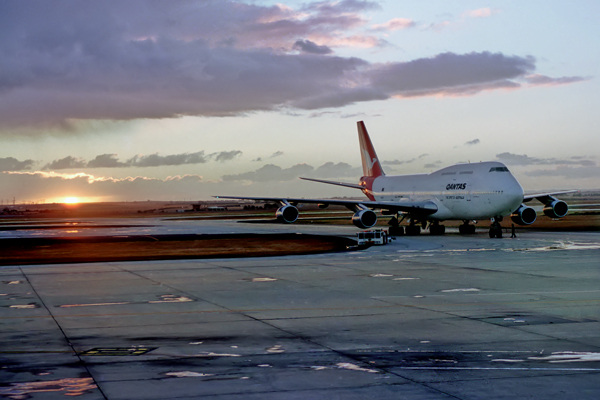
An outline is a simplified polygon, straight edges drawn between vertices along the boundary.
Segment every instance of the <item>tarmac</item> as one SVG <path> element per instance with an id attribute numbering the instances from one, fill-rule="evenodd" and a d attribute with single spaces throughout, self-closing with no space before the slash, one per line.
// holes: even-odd
<path id="1" fill-rule="evenodd" d="M 598 399 L 600 388 L 600 233 L 521 232 L 516 239 L 489 239 L 484 228 L 476 235 L 459 235 L 451 231 L 443 236 L 400 237 L 390 244 L 352 252 L 302 256 L 196 260 L 124 262 L 0 267 L 0 398 L 27 399 L 185 399 Z M 159 233 L 295 232 L 352 236 L 357 230 L 351 226 L 325 226 L 236 224 L 230 221 L 155 222 L 154 227 L 105 228 L 108 233 L 135 234 L 147 230 Z M 37 236 L 37 231 L 21 231 L 12 234 Z"/>

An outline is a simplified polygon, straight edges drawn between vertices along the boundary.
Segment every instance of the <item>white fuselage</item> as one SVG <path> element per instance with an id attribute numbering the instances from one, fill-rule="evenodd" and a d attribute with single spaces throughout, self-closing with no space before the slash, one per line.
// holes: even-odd
<path id="1" fill-rule="evenodd" d="M 383 202 L 400 203 L 404 201 L 432 201 L 437 205 L 438 211 L 428 216 L 428 219 L 439 220 L 476 220 L 509 215 L 521 205 L 524 193 L 522 187 L 516 179 L 508 170 L 504 164 L 497 162 L 481 162 L 479 163 L 456 164 L 428 174 L 392 176 L 381 176 L 374 179 L 371 190 L 367 191 L 374 200 Z"/>

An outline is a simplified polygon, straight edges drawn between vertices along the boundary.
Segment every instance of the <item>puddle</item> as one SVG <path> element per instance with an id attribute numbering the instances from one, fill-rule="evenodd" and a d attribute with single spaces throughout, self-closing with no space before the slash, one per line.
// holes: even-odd
<path id="1" fill-rule="evenodd" d="M 12 383 L 8 386 L 0 387 L 0 396 L 10 399 L 19 400 L 29 398 L 33 395 L 39 393 L 46 393 L 50 392 L 61 393 L 65 396 L 80 396 L 98 387 L 93 382 L 93 378 L 66 378 L 57 380 L 32 382 Z"/>
<path id="2" fill-rule="evenodd" d="M 168 294 L 159 296 L 159 300 L 155 300 L 135 302 L 113 302 L 99 303 L 77 304 L 73 304 L 59 305 L 56 307 L 62 308 L 81 307 L 104 306 L 124 305 L 133 304 L 152 304 L 171 303 L 175 303 L 192 302 L 196 300 L 183 296 L 181 296 Z"/>
<path id="3" fill-rule="evenodd" d="M 13 305 L 9 306 L 9 308 L 22 309 L 33 309 L 40 308 L 40 306 L 38 304 L 34 303 L 29 303 L 31 304 L 21 305 Z"/>
<path id="4" fill-rule="evenodd" d="M 588 352 L 577 352 L 566 351 L 562 352 L 553 352 L 550 356 L 536 357 L 528 357 L 529 360 L 547 361 L 551 363 L 578 362 L 583 362 L 600 361 L 600 353 Z"/>
<path id="5" fill-rule="evenodd" d="M 269 353 L 284 353 L 285 351 L 282 347 L 281 345 L 275 345 L 275 346 L 268 348 L 265 350 Z"/>
<path id="6" fill-rule="evenodd" d="M 237 354 L 217 353 L 212 352 L 208 352 L 206 353 L 201 353 L 197 356 L 202 357 L 240 357 L 242 356 Z"/>
<path id="7" fill-rule="evenodd" d="M 395 275 L 387 274 L 371 274 L 368 276 L 373 277 L 391 277 Z"/>
<path id="8" fill-rule="evenodd" d="M 168 295 L 162 295 L 160 300 L 150 301 L 148 301 L 149 304 L 164 303 L 169 303 L 186 302 L 190 302 L 195 301 L 192 299 L 184 296 Z"/>
<path id="9" fill-rule="evenodd" d="M 395 281 L 408 280 L 417 280 L 421 278 L 407 277 L 398 277 L 400 278 L 396 278 L 392 279 Z"/>
<path id="10" fill-rule="evenodd" d="M 214 374 L 209 374 L 201 373 L 190 371 L 179 371 L 177 372 L 171 372 L 165 373 L 166 376 L 179 377 L 177 378 L 190 377 L 208 377 L 216 375 Z"/>
<path id="11" fill-rule="evenodd" d="M 260 277 L 262 278 L 254 278 L 253 277 L 252 282 L 267 282 L 276 281 L 279 279 L 264 277 Z"/>
<path id="12" fill-rule="evenodd" d="M 337 364 L 336 364 L 338 368 L 342 369 L 346 369 L 356 371 L 366 372 L 373 373 L 378 373 L 379 371 L 372 369 L 363 368 L 351 363 L 339 363 Z"/>
<path id="13" fill-rule="evenodd" d="M 14 281 L 3 281 L 4 285 L 5 284 L 11 285 L 22 284 L 22 281 L 16 280 Z"/>
<path id="14" fill-rule="evenodd" d="M 474 288 L 457 288 L 459 289 L 454 289 L 442 290 L 440 291 L 446 293 L 457 292 L 476 292 L 480 291 L 480 289 Z"/>
<path id="15" fill-rule="evenodd" d="M 529 252 L 556 251 L 565 250 L 589 250 L 600 249 L 600 244 L 596 243 L 582 243 L 566 242 L 560 241 L 552 245 L 548 246 L 525 248 L 504 249 L 504 251 L 514 252 L 518 251 Z"/>

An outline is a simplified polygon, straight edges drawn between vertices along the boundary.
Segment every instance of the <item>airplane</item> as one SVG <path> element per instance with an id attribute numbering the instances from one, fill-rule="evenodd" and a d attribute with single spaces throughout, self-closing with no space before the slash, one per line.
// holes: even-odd
<path id="1" fill-rule="evenodd" d="M 492 161 L 451 165 L 428 174 L 390 175 L 385 174 L 363 121 L 357 123 L 363 173 L 358 184 L 309 178 L 299 178 L 305 180 L 357 189 L 362 191 L 369 200 L 352 200 L 257 197 L 213 196 L 219 198 L 277 202 L 282 206 L 275 212 L 277 220 L 284 223 L 294 223 L 299 215 L 297 205 L 301 203 L 318 204 L 321 209 L 331 205 L 341 205 L 353 211 L 352 224 L 361 229 L 369 228 L 377 224 L 377 214 L 372 210 L 379 209 L 383 215 L 395 215 L 390 223 L 393 234 L 417 235 L 429 225 L 430 235 L 443 235 L 446 227 L 440 223 L 449 220 L 460 220 L 459 233 L 464 234 L 475 233 L 475 226 L 469 222 L 490 219 L 489 238 L 502 238 L 501 220 L 508 215 L 514 223 L 521 225 L 532 225 L 537 217 L 536 210 L 524 204 L 536 199 L 544 204 L 543 213 L 550 218 L 561 218 L 567 215 L 569 208 L 567 203 L 553 196 L 577 191 L 573 190 L 527 195 L 517 180 L 503 163 Z M 405 219 L 410 222 L 405 229 L 398 224 Z"/>

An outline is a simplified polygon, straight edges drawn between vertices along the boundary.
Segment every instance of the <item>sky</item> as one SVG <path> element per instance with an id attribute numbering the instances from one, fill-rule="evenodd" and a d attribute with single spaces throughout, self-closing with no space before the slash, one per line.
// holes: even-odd
<path id="1" fill-rule="evenodd" d="M 362 196 L 356 190 L 303 181 L 298 176 L 354 182 L 362 176 L 356 122 L 364 120 L 386 174 L 425 173 L 460 162 L 497 161 L 505 163 L 528 192 L 561 189 L 600 190 L 600 84 L 598 78 L 600 59 L 596 41 L 600 34 L 598 1 L 374 1 L 351 0 L 331 1 L 151 1 L 5 0 L 0 3 L 0 201 L 5 204 L 32 202 L 60 202 L 75 197 L 82 201 L 206 200 L 216 195 L 313 197 Z"/>

